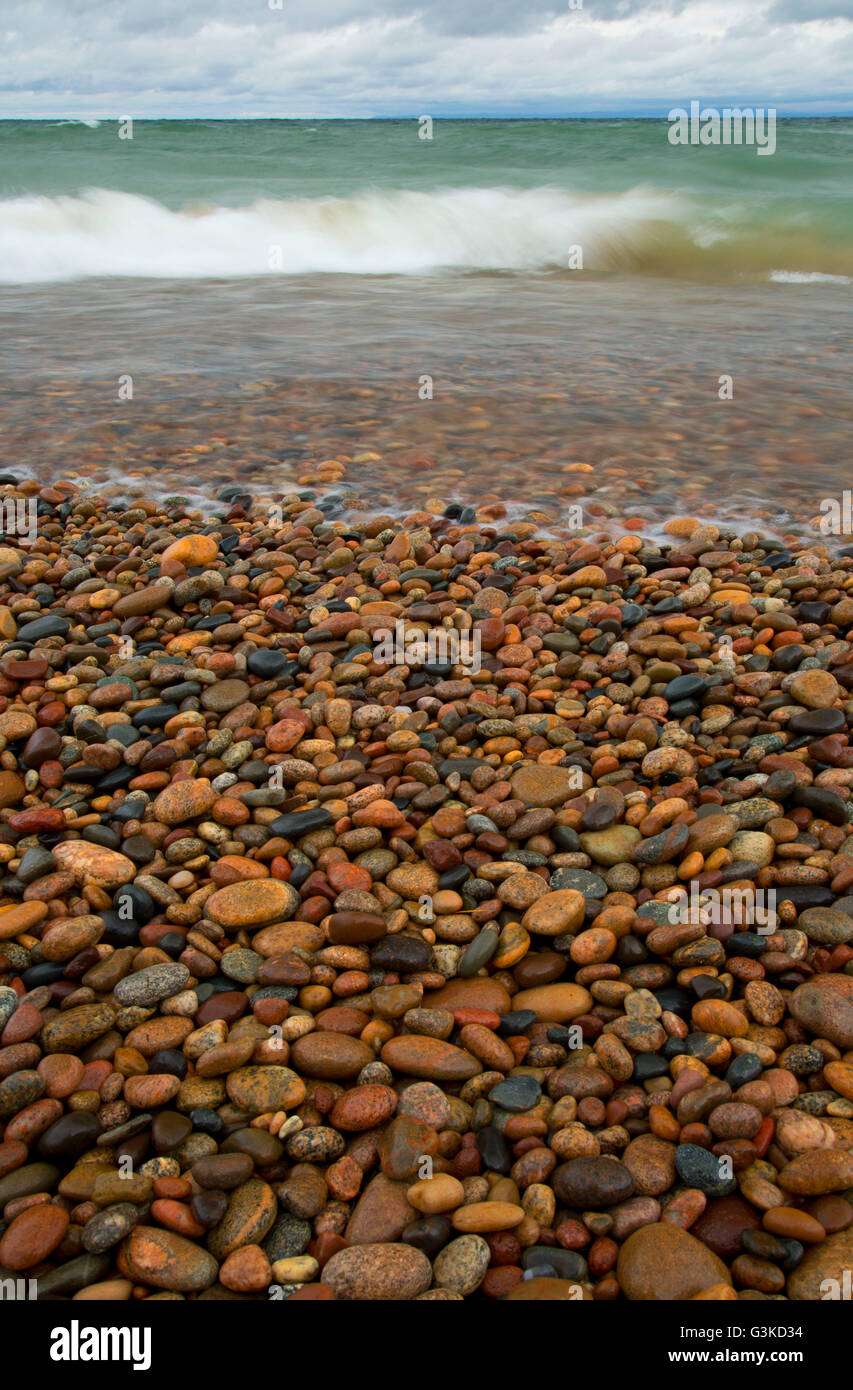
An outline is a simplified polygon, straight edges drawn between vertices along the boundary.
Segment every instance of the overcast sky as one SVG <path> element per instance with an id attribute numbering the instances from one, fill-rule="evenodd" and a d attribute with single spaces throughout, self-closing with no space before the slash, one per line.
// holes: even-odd
<path id="1" fill-rule="evenodd" d="M 853 0 L 581 0 L 552 4 L 543 0 L 298 0 L 0 0 L 0 117 L 205 116 L 542 115 L 659 114 L 693 99 L 718 106 L 729 102 L 776 107 L 779 113 L 853 113 L 850 77 L 853 66 Z"/>

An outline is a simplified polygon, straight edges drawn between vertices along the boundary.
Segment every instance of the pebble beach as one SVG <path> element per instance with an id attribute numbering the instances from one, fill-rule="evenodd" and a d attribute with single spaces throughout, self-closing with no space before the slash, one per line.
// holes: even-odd
<path id="1" fill-rule="evenodd" d="M 213 489 L 206 509 L 73 483 L 2 476 L 0 502 L 36 506 L 37 534 L 0 545 L 0 1278 L 34 1282 L 43 1300 L 819 1301 L 853 1261 L 853 746 L 853 553 L 829 538 L 673 514 L 656 529 L 616 508 L 565 534 L 485 502 L 436 502 L 402 515 L 376 507 L 339 517 L 329 491 L 358 484 L 334 458 L 268 502 L 242 481 Z M 415 638 L 440 631 L 477 640 L 478 662 L 379 660 L 376 636 L 398 624 Z"/>

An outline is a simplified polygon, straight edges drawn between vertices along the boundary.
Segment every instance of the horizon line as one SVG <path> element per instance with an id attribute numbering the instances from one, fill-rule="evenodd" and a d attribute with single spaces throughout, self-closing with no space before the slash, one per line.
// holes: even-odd
<path id="1" fill-rule="evenodd" d="M 670 112 L 690 108 L 673 106 L 666 110 L 650 111 L 603 110 L 595 113 L 454 113 L 438 114 L 421 112 L 374 115 L 310 115 L 288 116 L 263 113 L 245 114 L 196 114 L 163 112 L 155 115 L 133 115 L 125 110 L 121 113 L 98 111 L 83 115 L 61 112 L 24 115 L 0 115 L 0 124 L 10 122 L 65 122 L 84 125 L 88 121 L 113 121 L 132 120 L 136 122 L 157 121 L 274 121 L 291 122 L 316 121 L 366 122 L 419 121 L 427 115 L 434 121 L 587 121 L 613 120 L 656 121 L 668 118 Z M 836 111 L 787 111 L 763 102 L 741 102 L 731 98 L 715 103 L 702 103 L 710 109 L 738 108 L 744 111 L 754 110 L 773 111 L 778 120 L 833 120 L 853 118 L 853 106 Z"/>

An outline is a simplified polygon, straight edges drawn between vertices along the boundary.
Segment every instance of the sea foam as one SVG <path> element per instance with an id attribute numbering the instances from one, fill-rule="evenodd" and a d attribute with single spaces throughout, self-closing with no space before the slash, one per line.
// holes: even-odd
<path id="1" fill-rule="evenodd" d="M 0 201 L 0 283 L 23 284 L 108 276 L 190 279 L 223 278 L 285 274 L 421 275 L 442 272 L 539 272 L 550 271 L 668 275 L 807 274 L 847 271 L 820 241 L 718 215 L 681 195 L 645 187 L 609 194 L 581 194 L 550 187 L 525 189 L 491 187 L 418 191 L 368 191 L 356 196 L 284 200 L 262 199 L 242 207 L 192 203 L 177 211 L 147 197 L 94 187 L 77 196 L 25 196 Z"/>

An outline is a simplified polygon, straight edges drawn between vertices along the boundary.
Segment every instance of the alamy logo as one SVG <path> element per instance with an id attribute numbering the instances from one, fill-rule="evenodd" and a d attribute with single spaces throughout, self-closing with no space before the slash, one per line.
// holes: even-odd
<path id="1" fill-rule="evenodd" d="M 449 664 L 462 666 L 476 674 L 481 668 L 481 635 L 478 629 L 460 632 L 452 628 L 431 629 L 425 633 L 419 630 L 411 630 L 407 636 L 405 621 L 397 619 L 393 633 L 390 628 L 378 629 L 374 634 L 374 660 L 392 665 Z"/>
<path id="2" fill-rule="evenodd" d="M 670 124 L 667 136 L 671 145 L 754 145 L 758 155 L 772 155 L 776 148 L 776 108 L 707 108 L 700 109 L 699 101 L 691 101 L 689 114 L 685 108 L 673 108 L 666 118 Z"/>
<path id="3" fill-rule="evenodd" d="M 38 1299 L 38 1281 L 34 1278 L 8 1278 L 0 1280 L 0 1301 L 33 1301 Z"/>
<path id="4" fill-rule="evenodd" d="M 68 1327 L 57 1327 L 52 1330 L 50 1356 L 53 1361 L 132 1361 L 134 1371 L 151 1369 L 151 1329 L 136 1327 L 129 1328 L 81 1326 L 77 1320 L 73 1320 Z"/>
<path id="5" fill-rule="evenodd" d="M 850 1301 L 853 1296 L 853 1279 L 851 1279 L 851 1272 L 850 1268 L 844 1268 L 841 1272 L 842 1277 L 840 1281 L 831 1277 L 824 1279 L 819 1286 L 821 1293 L 821 1301 L 835 1301 L 839 1300 Z"/>
<path id="6" fill-rule="evenodd" d="M 853 501 L 850 490 L 844 489 L 840 498 L 823 498 L 820 503 L 820 510 L 823 514 L 819 523 L 821 531 L 825 534 L 847 535 L 853 532 Z"/>
<path id="7" fill-rule="evenodd" d="M 755 926 L 758 935 L 772 935 L 777 928 L 776 893 L 774 889 L 704 888 L 700 890 L 695 882 L 691 882 L 689 894 L 685 888 L 681 890 L 677 899 L 670 904 L 667 915 L 672 925 L 697 923 L 707 926 L 727 920 L 737 926 Z"/>
<path id="8" fill-rule="evenodd" d="M 32 544 L 37 538 L 37 501 L 34 496 L 28 499 L 8 497 L 0 504 L 0 534 L 4 537 L 14 537 L 27 540 Z"/>

